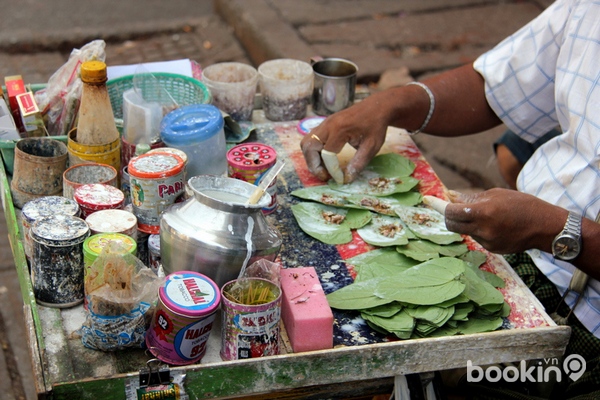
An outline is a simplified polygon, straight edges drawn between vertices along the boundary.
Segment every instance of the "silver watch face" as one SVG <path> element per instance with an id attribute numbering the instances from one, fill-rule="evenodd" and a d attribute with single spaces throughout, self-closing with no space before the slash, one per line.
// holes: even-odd
<path id="1" fill-rule="evenodd" d="M 580 244 L 578 240 L 572 237 L 568 236 L 562 236 L 557 238 L 553 244 L 553 255 L 557 258 L 564 260 L 572 260 L 579 255 L 581 248 Z"/>

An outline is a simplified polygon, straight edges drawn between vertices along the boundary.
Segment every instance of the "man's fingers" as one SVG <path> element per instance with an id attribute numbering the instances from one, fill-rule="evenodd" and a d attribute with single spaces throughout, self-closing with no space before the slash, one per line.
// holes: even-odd
<path id="1" fill-rule="evenodd" d="M 368 164 L 371 160 L 377 153 L 379 151 L 379 147 L 374 146 L 370 146 L 366 143 L 363 143 L 358 147 L 356 152 L 352 158 L 348 163 L 345 169 L 345 173 L 344 174 L 346 183 L 349 183 L 355 180 L 360 173 Z"/>

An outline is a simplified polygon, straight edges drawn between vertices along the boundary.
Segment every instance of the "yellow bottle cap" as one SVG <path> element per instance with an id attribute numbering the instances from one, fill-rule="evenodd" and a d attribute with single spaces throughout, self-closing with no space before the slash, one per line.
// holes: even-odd
<path id="1" fill-rule="evenodd" d="M 88 61 L 81 64 L 81 81 L 88 83 L 101 83 L 106 82 L 107 78 L 107 67 L 105 63 L 100 61 Z"/>

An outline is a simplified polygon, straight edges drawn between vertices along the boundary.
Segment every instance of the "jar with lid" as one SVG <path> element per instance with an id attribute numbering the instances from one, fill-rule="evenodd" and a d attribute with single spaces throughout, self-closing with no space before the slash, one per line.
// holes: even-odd
<path id="1" fill-rule="evenodd" d="M 78 116 L 76 139 L 79 144 L 86 145 L 102 145 L 120 140 L 120 136 L 115 123 L 114 116 L 106 84 L 107 78 L 107 67 L 105 63 L 100 61 L 89 61 L 82 63 L 80 71 L 81 78 L 83 85 Z"/>
<path id="2" fill-rule="evenodd" d="M 213 105 L 201 104 L 184 106 L 170 112 L 162 119 L 160 137 L 166 146 L 184 151 L 187 155 L 186 176 L 208 175 L 227 176 L 226 143 L 223 117 L 219 109 Z"/>

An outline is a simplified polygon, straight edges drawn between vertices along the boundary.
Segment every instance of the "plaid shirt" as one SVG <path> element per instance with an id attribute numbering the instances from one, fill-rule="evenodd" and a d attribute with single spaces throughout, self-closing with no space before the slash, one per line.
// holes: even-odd
<path id="1" fill-rule="evenodd" d="M 494 111 L 510 129 L 528 141 L 533 142 L 558 124 L 563 134 L 547 142 L 534 153 L 519 175 L 517 184 L 520 191 L 534 195 L 546 201 L 595 220 L 600 207 L 600 1 L 580 0 L 558 0 L 531 22 L 475 61 L 474 67 L 485 79 L 487 100 Z M 584 297 L 575 308 L 574 314 L 596 337 L 600 337 L 600 282 L 590 278 Z M 575 266 L 556 260 L 549 254 L 535 249 L 528 251 L 536 265 L 557 287 L 562 295 L 568 286 Z M 571 292 L 566 301 L 571 307 L 575 302 L 576 296 Z"/>

